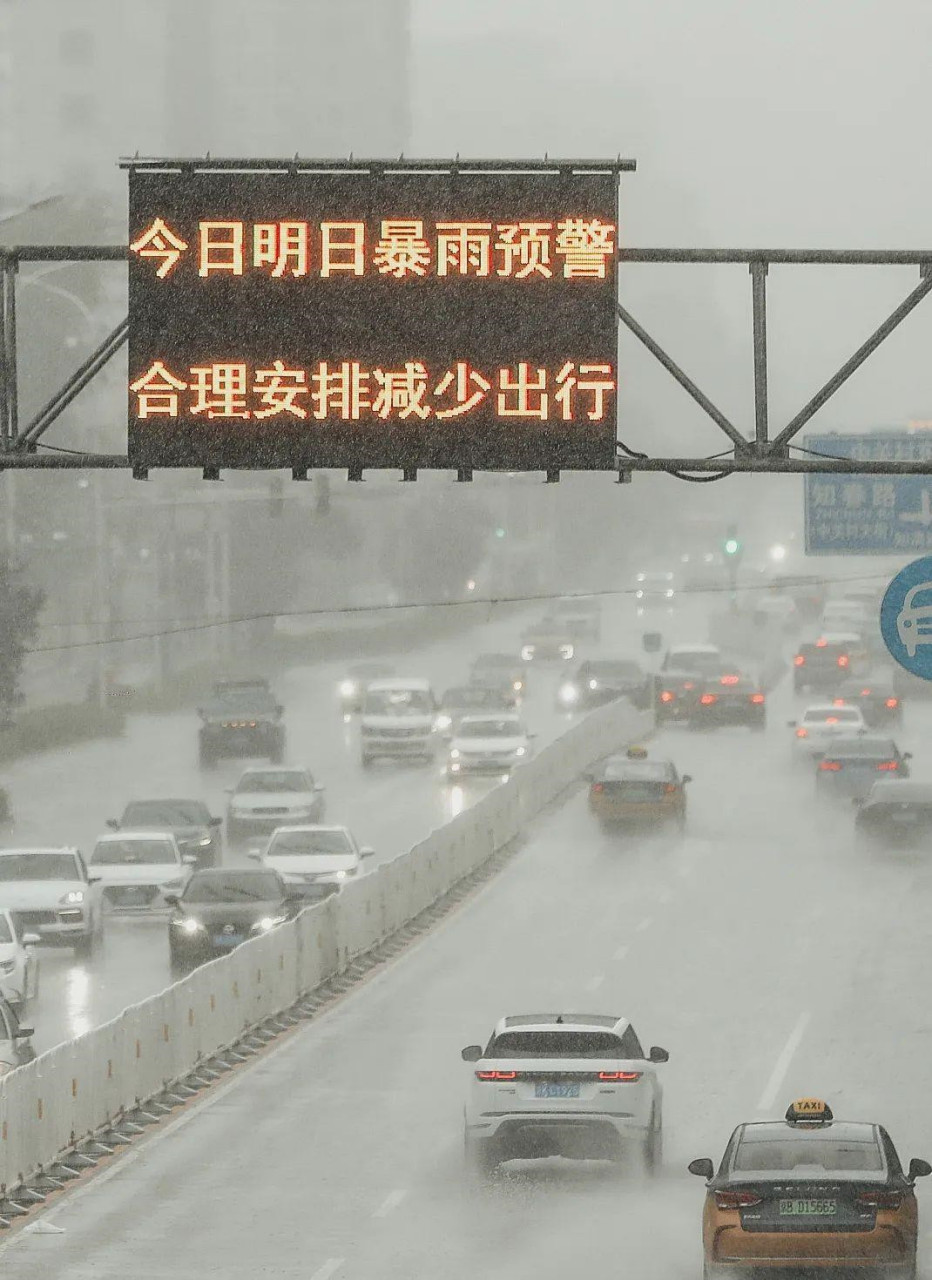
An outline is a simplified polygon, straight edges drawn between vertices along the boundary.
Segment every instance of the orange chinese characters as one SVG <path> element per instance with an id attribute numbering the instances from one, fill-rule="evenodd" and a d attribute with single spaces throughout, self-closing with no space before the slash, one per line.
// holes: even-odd
<path id="1" fill-rule="evenodd" d="M 467 362 L 461 361 L 456 364 L 455 369 L 447 371 L 434 389 L 433 396 L 447 400 L 452 398 L 454 403 L 449 407 L 435 409 L 435 418 L 442 419 L 462 416 L 469 413 L 480 404 L 491 389 L 491 383 Z"/>
<path id="2" fill-rule="evenodd" d="M 430 265 L 431 255 L 430 246 L 424 236 L 424 222 L 419 219 L 396 219 L 381 221 L 381 236 L 374 253 L 373 262 L 380 274 L 393 276 L 397 280 L 409 275 L 425 276 Z"/>
<path id="3" fill-rule="evenodd" d="M 307 222 L 284 222 L 255 224 L 252 229 L 253 247 L 253 267 L 271 267 L 271 277 L 282 277 L 287 273 L 294 277 L 307 276 L 309 267 L 309 226 Z"/>
<path id="4" fill-rule="evenodd" d="M 399 418 L 406 419 L 413 415 L 423 420 L 430 415 L 431 409 L 423 401 L 428 388 L 426 368 L 423 363 L 408 361 L 402 371 L 383 371 L 380 367 L 374 370 L 372 376 L 380 388 L 372 405 L 372 412 L 386 420 L 394 410 Z"/>
<path id="5" fill-rule="evenodd" d="M 318 420 L 337 417 L 345 421 L 359 421 L 362 415 L 362 410 L 371 408 L 369 384 L 371 375 L 363 370 L 360 363 L 345 361 L 335 365 L 320 361 L 311 379 L 312 387 L 313 417 Z"/>
<path id="6" fill-rule="evenodd" d="M 256 370 L 253 390 L 264 407 L 255 411 L 253 416 L 257 419 L 263 419 L 284 414 L 289 414 L 299 419 L 307 419 L 307 410 L 297 402 L 298 396 L 307 396 L 307 378 L 304 370 L 288 370 L 280 359 L 275 359 L 272 369 Z"/>
<path id="7" fill-rule="evenodd" d="M 497 269 L 498 276 L 510 276 L 516 279 L 526 278 L 535 273 L 550 279 L 553 274 L 551 267 L 551 233 L 554 225 L 549 222 L 521 222 L 513 224 L 500 224 L 497 229 L 499 237 L 495 245 L 495 250 L 501 257 L 501 264 Z"/>
<path id="8" fill-rule="evenodd" d="M 216 272 L 242 276 L 244 272 L 244 226 L 242 222 L 203 221 L 199 225 L 199 276 L 204 277 Z"/>
<path id="9" fill-rule="evenodd" d="M 564 278 L 584 277 L 605 279 L 607 272 L 606 261 L 615 256 L 614 224 L 601 222 L 598 218 L 589 220 L 574 217 L 562 220 L 557 225 L 555 253 L 564 258 L 563 273 Z"/>
<path id="10" fill-rule="evenodd" d="M 340 272 L 361 276 L 365 273 L 365 241 L 366 225 L 362 222 L 322 222 L 320 226 L 321 238 L 321 252 L 320 275 L 325 278 Z"/>
<path id="11" fill-rule="evenodd" d="M 189 410 L 192 416 L 206 413 L 207 418 L 248 418 L 252 416 L 245 406 L 248 382 L 246 365 L 235 363 L 218 363 L 202 367 L 193 367 L 190 371 L 193 379 L 191 387 L 197 397 Z"/>
<path id="12" fill-rule="evenodd" d="M 179 392 L 188 388 L 188 383 L 175 377 L 162 362 L 157 360 L 152 365 L 149 370 L 129 385 L 131 391 L 137 395 L 137 407 L 136 416 L 141 419 L 157 416 L 177 418 L 179 411 Z"/>
<path id="13" fill-rule="evenodd" d="M 556 374 L 557 389 L 552 399 L 561 407 L 561 416 L 564 421 L 572 421 L 577 415 L 577 393 L 585 393 L 590 398 L 585 416 L 591 421 L 603 421 L 606 415 L 606 397 L 617 389 L 611 365 L 607 364 L 578 364 L 567 360 Z"/>
<path id="14" fill-rule="evenodd" d="M 437 236 L 437 275 L 444 276 L 450 274 L 484 276 L 490 276 L 491 244 L 491 223 L 475 222 L 438 222 L 436 226 Z"/>
<path id="15" fill-rule="evenodd" d="M 162 262 L 156 273 L 159 278 L 166 278 L 177 264 L 183 251 L 188 248 L 187 243 L 177 236 L 161 218 L 156 218 L 148 229 L 135 241 L 130 244 L 129 248 L 141 257 L 162 258 Z"/>
<path id="16" fill-rule="evenodd" d="M 532 374 L 530 362 L 518 362 L 517 375 L 513 376 L 513 369 L 501 368 L 498 372 L 497 414 L 500 418 L 515 417 L 547 419 L 549 408 L 549 395 L 547 389 L 547 369 L 537 367 Z"/>

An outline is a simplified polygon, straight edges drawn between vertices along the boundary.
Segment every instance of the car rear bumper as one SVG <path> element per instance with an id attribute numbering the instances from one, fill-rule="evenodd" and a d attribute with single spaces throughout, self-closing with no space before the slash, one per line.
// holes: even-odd
<path id="1" fill-rule="evenodd" d="M 612 1158 L 627 1144 L 645 1141 L 649 1129 L 631 1113 L 579 1112 L 531 1112 L 484 1114 L 467 1120 L 466 1128 L 471 1137 L 492 1143 L 501 1159 L 544 1158 L 553 1155 L 569 1155 L 579 1158 Z"/>
<path id="2" fill-rule="evenodd" d="M 590 808 L 602 822 L 630 825 L 651 825 L 681 819 L 685 816 L 685 810 L 682 804 L 614 802 L 607 800 L 590 802 Z"/>
<path id="3" fill-rule="evenodd" d="M 874 1230 L 862 1232 L 775 1233 L 746 1231 L 739 1227 L 724 1227 L 716 1233 L 708 1259 L 717 1265 L 751 1266 L 771 1269 L 793 1267 L 807 1268 L 902 1267 L 909 1263 L 916 1249 L 896 1227 L 878 1225 Z"/>

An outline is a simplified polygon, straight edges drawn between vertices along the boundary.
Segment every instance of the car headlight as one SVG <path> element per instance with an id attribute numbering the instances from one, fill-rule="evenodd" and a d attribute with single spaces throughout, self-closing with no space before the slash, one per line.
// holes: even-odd
<path id="1" fill-rule="evenodd" d="M 460 759 L 461 753 L 459 749 L 454 747 L 450 751 L 449 755 L 451 760 L 456 760 Z"/>
<path id="2" fill-rule="evenodd" d="M 590 679 L 588 683 L 589 689 L 595 691 L 598 687 L 598 681 L 594 679 Z"/>
<path id="3" fill-rule="evenodd" d="M 644 594 L 643 590 L 639 589 L 635 592 L 637 600 L 643 598 Z"/>
<path id="4" fill-rule="evenodd" d="M 0 962 L 0 973 L 7 975 L 11 974 L 14 970 L 16 966 L 16 960 L 7 960 Z"/>
<path id="5" fill-rule="evenodd" d="M 515 752 L 516 756 L 523 756 L 527 753 L 527 748 L 523 746 L 519 746 Z"/>
<path id="6" fill-rule="evenodd" d="M 666 598 L 673 598 L 674 594 L 674 589 L 667 589 L 665 593 Z"/>
<path id="7" fill-rule="evenodd" d="M 575 685 L 571 684 L 564 684 L 559 691 L 559 695 L 560 701 L 566 704 L 571 704 L 578 700 L 579 696 L 579 691 Z"/>
<path id="8" fill-rule="evenodd" d="M 334 879 L 339 880 L 344 880 L 348 878 L 349 872 L 345 870 L 339 870 L 334 874 Z"/>
<path id="9" fill-rule="evenodd" d="M 212 843 L 212 839 L 210 836 L 202 837 L 196 841 L 197 846 L 202 848 L 207 847 Z"/>
<path id="10" fill-rule="evenodd" d="M 59 905 L 79 905 L 83 903 L 85 899 L 85 894 L 83 890 L 72 890 L 63 895 L 59 900 Z"/>
<path id="11" fill-rule="evenodd" d="M 515 692 L 521 692 L 523 689 L 525 683 L 521 680 L 515 680 L 513 683 L 513 688 Z"/>
<path id="12" fill-rule="evenodd" d="M 521 654 L 522 659 L 526 661 L 532 659 L 536 648 L 532 645 L 529 644 L 522 647 Z"/>
<path id="13" fill-rule="evenodd" d="M 288 917 L 284 914 L 273 917 L 271 916 L 263 917 L 252 926 L 252 930 L 258 932 L 266 932 L 280 924 L 285 922 Z"/>
<path id="14" fill-rule="evenodd" d="M 442 714 L 437 717 L 435 726 L 438 731 L 446 730 L 452 726 L 452 717 L 446 714 Z"/>
<path id="15" fill-rule="evenodd" d="M 560 646 L 560 652 L 563 659 L 566 660 L 571 659 L 574 655 L 574 646 L 570 644 L 565 644 Z"/>
<path id="16" fill-rule="evenodd" d="M 183 917 L 177 917 L 172 920 L 172 925 L 188 935 L 193 935 L 203 930 L 205 926 L 198 920 L 188 915 Z"/>
<path id="17" fill-rule="evenodd" d="M 357 691 L 357 685 L 351 680 L 348 679 L 341 682 L 339 689 L 341 696 L 348 698 L 354 696 Z"/>

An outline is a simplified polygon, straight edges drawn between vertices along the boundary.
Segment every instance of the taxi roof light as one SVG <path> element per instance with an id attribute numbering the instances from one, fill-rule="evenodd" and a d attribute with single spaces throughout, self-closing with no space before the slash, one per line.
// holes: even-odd
<path id="1" fill-rule="evenodd" d="M 794 665 L 798 667 L 805 665 L 805 656 L 801 654 L 797 654 L 794 658 Z"/>
<path id="2" fill-rule="evenodd" d="M 803 1097 L 793 1101 L 788 1108 L 785 1115 L 786 1122 L 790 1124 L 819 1125 L 831 1123 L 834 1117 L 830 1106 L 821 1099 L 810 1097 Z"/>
<path id="3" fill-rule="evenodd" d="M 649 753 L 645 747 L 638 745 L 632 745 L 627 748 L 626 755 L 628 759 L 646 759 Z"/>

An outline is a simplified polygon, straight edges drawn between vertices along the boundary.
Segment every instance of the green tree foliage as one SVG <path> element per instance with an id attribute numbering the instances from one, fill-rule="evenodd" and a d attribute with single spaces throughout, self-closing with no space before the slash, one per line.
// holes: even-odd
<path id="1" fill-rule="evenodd" d="M 36 634 L 39 614 L 45 601 L 44 591 L 21 583 L 19 574 L 7 562 L 0 560 L 0 724 L 9 723 L 13 710 L 19 700 L 19 685 L 25 655 Z"/>

